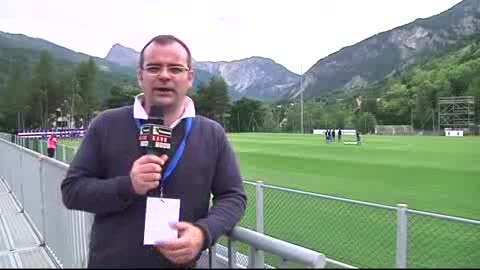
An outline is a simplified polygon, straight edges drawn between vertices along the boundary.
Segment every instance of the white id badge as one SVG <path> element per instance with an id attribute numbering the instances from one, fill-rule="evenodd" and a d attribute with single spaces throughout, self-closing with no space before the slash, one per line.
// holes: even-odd
<path id="1" fill-rule="evenodd" d="M 166 241 L 178 238 L 178 231 L 170 227 L 170 223 L 176 223 L 179 221 L 180 207 L 180 199 L 171 199 L 151 197 L 147 197 L 144 238 L 144 245 L 153 245 L 159 241 Z"/>

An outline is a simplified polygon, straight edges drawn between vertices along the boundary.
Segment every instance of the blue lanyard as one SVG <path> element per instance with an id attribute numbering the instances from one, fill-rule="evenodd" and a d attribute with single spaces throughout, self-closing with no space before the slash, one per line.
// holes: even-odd
<path id="1" fill-rule="evenodd" d="M 186 145 L 186 142 L 191 132 L 191 130 L 193 123 L 193 119 L 195 118 L 190 117 L 186 118 L 186 122 L 185 131 L 183 138 L 175 154 L 168 165 L 166 170 L 164 174 L 162 174 L 162 183 L 164 184 L 166 183 L 168 178 L 176 167 L 178 163 L 182 157 L 184 153 Z M 138 127 L 139 131 L 141 127 L 140 119 L 135 119 L 137 127 Z"/>

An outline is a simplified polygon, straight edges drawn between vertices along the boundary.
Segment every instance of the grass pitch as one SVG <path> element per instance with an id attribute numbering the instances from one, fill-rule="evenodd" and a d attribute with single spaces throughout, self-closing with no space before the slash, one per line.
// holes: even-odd
<path id="1" fill-rule="evenodd" d="M 244 179 L 252 181 L 263 180 L 265 184 L 286 187 L 311 192 L 394 206 L 399 203 L 406 203 L 408 208 L 480 220 L 480 137 L 438 137 L 364 136 L 362 146 L 339 143 L 326 144 L 324 136 L 292 134 L 256 134 L 229 134 L 229 138 L 237 154 Z M 266 234 L 324 253 L 327 257 L 359 267 L 395 267 L 397 212 L 393 210 L 369 207 L 266 188 L 264 195 L 264 225 Z M 408 217 L 408 267 L 420 268 L 427 267 L 480 267 L 480 226 L 464 224 L 410 213 Z M 247 184 L 246 189 L 249 196 L 249 205 L 240 225 L 255 228 L 255 187 Z M 268 256 L 266 262 L 277 265 L 274 258 Z M 67 145 L 78 146 L 77 141 L 65 141 Z M 246 251 L 244 246 L 238 250 Z"/>
<path id="2" fill-rule="evenodd" d="M 410 208 L 470 218 L 480 219 L 480 203 L 476 203 L 480 198 L 480 137 L 458 137 L 368 136 L 363 137 L 364 144 L 360 146 L 338 143 L 326 144 L 324 137 L 319 135 L 271 134 L 229 134 L 230 139 L 238 156 L 244 178 L 251 180 L 262 180 L 268 184 L 275 185 L 370 202 L 392 205 L 405 202 Z"/>

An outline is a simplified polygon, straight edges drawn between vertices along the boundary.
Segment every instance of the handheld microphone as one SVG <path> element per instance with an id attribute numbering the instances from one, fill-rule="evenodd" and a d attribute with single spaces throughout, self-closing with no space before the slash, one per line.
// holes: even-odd
<path id="1" fill-rule="evenodd" d="M 171 148 L 172 129 L 164 125 L 164 116 L 162 108 L 157 105 L 155 105 L 150 108 L 149 118 L 146 124 L 142 125 L 140 128 L 139 142 L 141 147 L 146 148 L 146 153 L 161 156 L 163 153 L 168 155 Z M 148 192 L 147 191 L 147 195 L 152 196 L 158 192 L 152 190 Z M 163 196 L 162 184 L 161 187 L 160 196 Z"/>
<path id="2" fill-rule="evenodd" d="M 164 116 L 162 108 L 157 105 L 155 105 L 150 108 L 149 118 L 146 124 L 142 125 L 140 129 L 139 142 L 140 140 L 140 146 L 146 148 L 147 154 L 151 154 L 159 156 L 163 154 L 168 154 L 171 148 L 172 129 L 164 125 Z"/>

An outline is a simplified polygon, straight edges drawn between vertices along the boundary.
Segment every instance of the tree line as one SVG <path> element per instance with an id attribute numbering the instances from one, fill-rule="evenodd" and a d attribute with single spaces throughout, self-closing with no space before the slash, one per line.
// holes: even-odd
<path id="1" fill-rule="evenodd" d="M 245 97 L 237 100 L 232 100 L 227 83 L 220 77 L 210 78 L 207 82 L 196 87 L 189 94 L 195 102 L 197 113 L 213 119 L 222 125 L 229 132 L 300 132 L 311 133 L 314 128 L 332 129 L 336 128 L 360 130 L 362 133 L 373 132 L 377 124 L 392 125 L 412 125 L 418 129 L 434 129 L 438 113 L 437 104 L 438 97 L 469 95 L 477 97 L 476 114 L 478 123 L 480 95 L 480 39 L 474 38 L 442 55 L 437 56 L 402 71 L 382 81 L 373 83 L 365 88 L 348 90 L 338 89 L 322 96 L 303 101 L 303 131 L 301 127 L 301 101 L 297 99 L 269 103 Z M 100 78 L 98 68 L 92 58 L 69 68 L 58 67 L 49 52 L 43 51 L 38 62 L 30 69 L 18 62 L 11 66 L 5 89 L 1 95 L 0 106 L 0 126 L 9 129 L 20 127 L 49 127 L 59 111 L 64 114 L 73 115 L 78 125 L 87 124 L 97 111 L 132 104 L 134 96 L 142 92 L 133 81 L 118 80 L 110 87 L 107 98 L 99 99 L 97 90 Z"/>
<path id="2" fill-rule="evenodd" d="M 99 106 L 95 90 L 98 73 L 98 69 L 93 59 L 71 66 L 57 63 L 48 51 L 42 51 L 39 60 L 33 66 L 29 66 L 21 61 L 15 61 L 10 66 L 10 72 L 0 98 L 0 125 L 6 130 L 12 131 L 17 129 L 30 128 L 52 128 L 57 117 L 70 115 L 77 126 L 84 125 L 93 117 L 95 109 Z"/>

